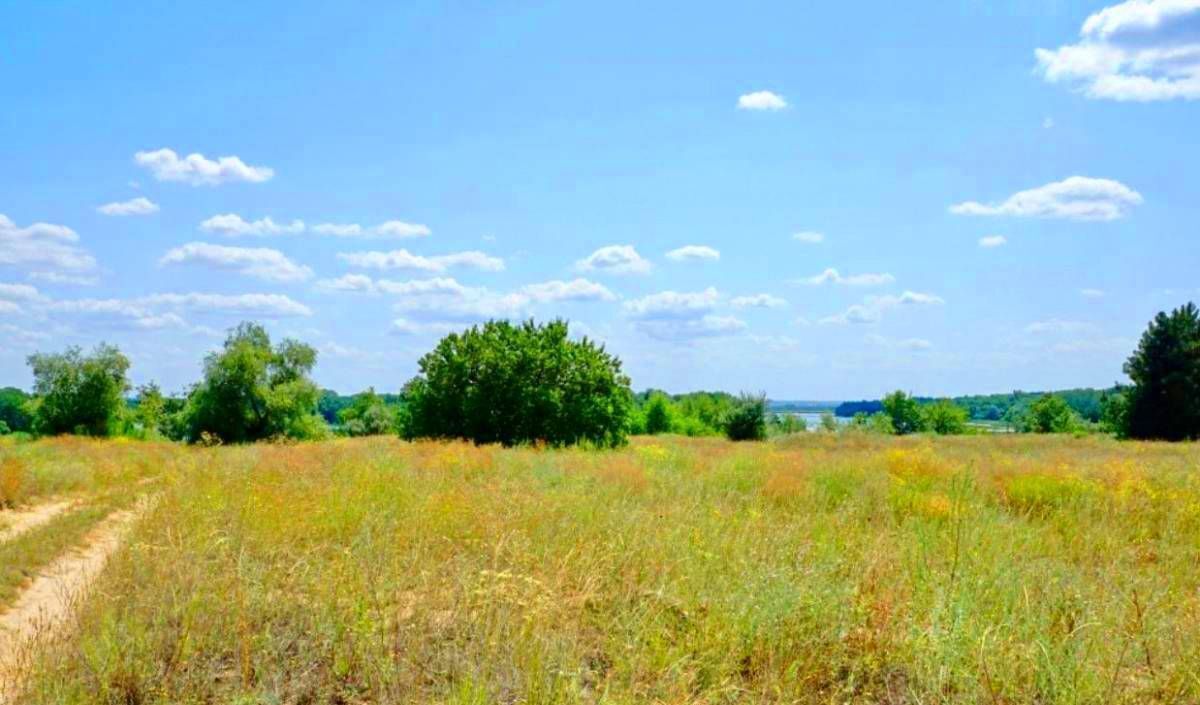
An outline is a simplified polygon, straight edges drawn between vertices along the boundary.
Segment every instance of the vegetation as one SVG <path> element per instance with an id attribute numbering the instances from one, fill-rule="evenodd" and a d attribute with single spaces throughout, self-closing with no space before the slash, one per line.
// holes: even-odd
<path id="1" fill-rule="evenodd" d="M 920 432 L 925 430 L 925 420 L 919 403 L 916 398 L 898 390 L 884 397 L 882 404 L 883 413 L 889 418 L 894 433 L 901 435 Z"/>
<path id="2" fill-rule="evenodd" d="M 955 405 L 966 410 L 969 421 L 1011 421 L 1015 424 L 1026 415 L 1029 406 L 1047 393 L 1015 391 L 1008 394 L 975 395 L 961 396 L 950 399 Z M 1063 398 L 1080 417 L 1091 422 L 1101 421 L 1104 399 L 1118 390 L 1114 388 L 1102 389 L 1081 388 L 1052 392 Z M 851 401 L 837 405 L 835 412 L 838 416 L 852 417 L 857 413 L 873 414 L 883 410 L 883 401 Z M 937 399 L 926 397 L 915 397 L 918 404 L 925 405 L 936 403 Z"/>
<path id="3" fill-rule="evenodd" d="M 325 433 L 325 426 L 316 409 L 319 390 L 309 377 L 316 360 L 316 351 L 308 345 L 288 339 L 273 347 L 268 334 L 262 326 L 254 323 L 243 323 L 229 333 L 222 350 L 205 357 L 203 379 L 190 393 L 183 414 L 183 426 L 186 439 L 193 442 L 211 438 L 227 443 L 241 443 L 280 437 L 298 439 L 321 438 Z"/>
<path id="4" fill-rule="evenodd" d="M 1123 409 L 1116 415 L 1125 435 L 1132 438 L 1161 439 L 1174 441 L 1200 438 L 1200 311 L 1192 302 L 1169 313 L 1160 312 L 1150 324 L 1124 368 L 1132 383 L 1127 391 Z"/>
<path id="5" fill-rule="evenodd" d="M 735 406 L 728 412 L 723 422 L 725 436 L 731 441 L 749 441 L 764 440 L 767 436 L 766 413 L 766 400 L 764 395 L 742 395 Z"/>
<path id="6" fill-rule="evenodd" d="M 338 416 L 341 428 L 346 435 L 354 437 L 389 434 L 398 432 L 398 418 L 396 408 L 388 405 L 384 398 L 375 393 L 374 387 L 365 392 L 355 396 L 350 405 L 340 410 Z"/>
<path id="7" fill-rule="evenodd" d="M 506 321 L 492 321 L 460 333 L 449 334 L 418 362 L 420 373 L 405 386 L 404 435 L 409 438 L 463 438 L 478 443 L 498 443 L 508 446 L 523 443 L 542 443 L 557 446 L 585 443 L 614 447 L 625 442 L 632 399 L 628 378 L 622 373 L 620 360 L 589 340 L 571 340 L 566 322 L 512 324 Z"/>
<path id="8" fill-rule="evenodd" d="M 968 411 L 949 399 L 943 399 L 921 408 L 924 427 L 931 432 L 941 435 L 955 435 L 962 434 L 967 431 Z"/>
<path id="9" fill-rule="evenodd" d="M 99 344 L 90 355 L 84 355 L 78 346 L 59 354 L 37 354 L 29 356 L 28 361 L 33 373 L 35 398 L 29 403 L 36 431 L 44 435 L 72 434 L 92 436 L 108 436 L 118 432 L 124 403 L 123 395 L 130 388 L 126 375 L 130 365 L 129 360 L 114 346 Z"/>
<path id="10" fill-rule="evenodd" d="M 1038 433 L 1066 433 L 1076 430 L 1079 426 L 1079 419 L 1074 411 L 1063 398 L 1052 394 L 1048 394 L 1041 397 L 1031 405 L 1026 415 L 1022 426 L 1022 430 Z"/>
<path id="11" fill-rule="evenodd" d="M 30 398 L 26 393 L 19 389 L 11 387 L 0 388 L 0 421 L 8 428 L 8 432 L 28 432 L 33 430 L 33 419 L 27 408 Z"/>
<path id="12" fill-rule="evenodd" d="M 160 444 L 51 440 L 0 448 L 0 453 L 19 453 L 33 478 L 96 467 L 123 468 L 136 458 L 165 475 L 157 501 L 112 560 L 68 630 L 24 667 L 29 687 L 22 704 L 342 702 L 524 703 L 747 702 L 831 703 L 1183 703 L 1199 701 L 1200 577 L 1194 567 L 1200 524 L 1195 446 L 1036 435 L 929 437 L 811 433 L 745 445 L 716 439 L 638 438 L 624 448 L 604 452 L 351 439 L 299 445 L 202 449 L 167 446 L 179 462 L 156 460 Z"/>

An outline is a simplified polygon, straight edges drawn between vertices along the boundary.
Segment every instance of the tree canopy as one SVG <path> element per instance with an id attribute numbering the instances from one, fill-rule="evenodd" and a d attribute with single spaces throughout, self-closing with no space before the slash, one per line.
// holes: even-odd
<path id="1" fill-rule="evenodd" d="M 129 360 L 115 346 L 100 344 L 87 356 L 77 347 L 68 348 L 64 353 L 30 355 L 27 360 L 34 377 L 34 399 L 30 406 L 36 431 L 44 435 L 72 433 L 79 435 L 104 436 L 117 433 L 124 405 L 123 395 L 130 388 L 126 375 L 130 365 Z"/>
<path id="2" fill-rule="evenodd" d="M 463 438 L 479 443 L 500 443 L 506 445 L 535 442 L 561 446 L 583 442 L 612 447 L 625 441 L 632 398 L 628 378 L 622 373 L 620 360 L 589 339 L 571 340 L 566 322 L 558 320 L 544 324 L 491 321 L 461 333 L 450 333 L 419 361 L 419 374 L 405 386 L 404 436 L 412 438 Z"/>
<path id="3" fill-rule="evenodd" d="M 1160 312 L 1150 323 L 1124 368 L 1132 383 L 1127 393 L 1123 416 L 1124 434 L 1132 438 L 1174 440 L 1200 439 L 1200 312 L 1194 303 L 1189 303 L 1169 313 Z"/>

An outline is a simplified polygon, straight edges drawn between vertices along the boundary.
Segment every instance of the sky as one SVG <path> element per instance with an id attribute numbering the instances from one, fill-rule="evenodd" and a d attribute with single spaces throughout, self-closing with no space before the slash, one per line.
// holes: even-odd
<path id="1" fill-rule="evenodd" d="M 761 391 L 776 399 L 867 399 L 897 388 L 934 396 L 1110 385 L 1153 314 L 1200 298 L 1200 160 L 1200 0 L 1051 1 L 922 3 L 632 3 L 405 2 L 85 3 L 48 1 L 0 4 L 0 386 L 29 387 L 28 354 L 112 342 L 131 358 L 131 380 L 181 392 L 200 377 L 202 360 L 240 320 L 260 320 L 275 337 L 296 337 L 318 348 L 317 383 L 343 392 L 399 390 L 440 336 L 490 318 L 568 319 L 575 335 L 597 339 L 621 358 L 635 389 Z"/>

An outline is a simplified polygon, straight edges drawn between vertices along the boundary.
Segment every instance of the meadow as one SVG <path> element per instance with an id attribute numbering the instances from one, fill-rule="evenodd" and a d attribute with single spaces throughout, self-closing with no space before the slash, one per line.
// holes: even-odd
<path id="1" fill-rule="evenodd" d="M 1183 703 L 1200 701 L 1200 459 L 1196 445 L 1120 442 L 1101 437 L 1039 436 L 888 437 L 845 432 L 797 434 L 758 443 L 642 436 L 624 448 L 606 451 L 479 447 L 463 443 L 407 443 L 384 437 L 297 444 L 202 448 L 135 442 L 52 440 L 0 447 L 0 475 L 19 506 L 73 496 L 80 506 L 18 539 L 43 549 L 16 552 L 1 543 L 0 613 L 38 566 L 114 507 L 154 496 L 67 626 L 44 640 L 22 670 L 20 702 L 27 703 L 1047 703 Z"/>

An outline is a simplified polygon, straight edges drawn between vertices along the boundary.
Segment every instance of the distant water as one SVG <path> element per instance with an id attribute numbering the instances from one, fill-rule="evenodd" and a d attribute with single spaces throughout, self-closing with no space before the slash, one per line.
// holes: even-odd
<path id="1" fill-rule="evenodd" d="M 798 417 L 804 420 L 809 431 L 815 431 L 821 429 L 821 420 L 822 414 L 817 412 L 793 412 L 788 415 Z M 840 425 L 844 425 L 850 422 L 849 418 L 834 416 L 835 421 Z"/>

